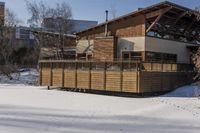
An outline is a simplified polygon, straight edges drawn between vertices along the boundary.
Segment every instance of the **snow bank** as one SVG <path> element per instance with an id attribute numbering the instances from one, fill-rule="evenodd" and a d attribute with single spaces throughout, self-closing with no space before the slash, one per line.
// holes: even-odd
<path id="1" fill-rule="evenodd" d="M 200 88 L 197 82 L 196 84 L 194 84 L 187 86 L 182 87 L 175 90 L 174 91 L 164 95 L 162 96 L 166 97 L 196 97 L 200 96 Z"/>
<path id="2" fill-rule="evenodd" d="M 200 103 L 198 98 L 191 98 L 200 94 L 200 90 L 197 83 L 190 86 L 181 87 L 176 90 L 161 97 L 145 98 L 130 98 L 109 96 L 81 93 L 77 93 L 54 90 L 47 90 L 43 87 L 29 86 L 34 84 L 38 79 L 38 72 L 35 68 L 29 70 L 20 70 L 20 75 L 13 74 L 14 80 L 9 80 L 4 76 L 0 76 L 0 131 L 4 133 L 69 133 L 131 133 L 135 132 L 140 133 L 193 133 L 199 133 L 200 125 Z"/>
<path id="3" fill-rule="evenodd" d="M 8 77 L 1 75 L 0 76 L 0 84 L 16 84 L 31 85 L 36 85 L 38 80 L 39 74 L 37 70 L 35 69 L 22 69 L 18 70 L 21 72 L 17 73 L 13 73 L 12 75 L 13 79 L 11 81 Z"/>
<path id="4" fill-rule="evenodd" d="M 99 95 L 61 91 L 55 90 L 46 90 L 41 87 L 18 85 L 11 84 L 7 86 L 0 84 L 0 132 L 3 133 L 170 133 L 199 133 L 200 125 L 200 112 L 199 108 L 200 106 L 198 98 L 189 98 L 183 97 L 179 98 L 173 97 L 135 98 L 129 98 Z"/>

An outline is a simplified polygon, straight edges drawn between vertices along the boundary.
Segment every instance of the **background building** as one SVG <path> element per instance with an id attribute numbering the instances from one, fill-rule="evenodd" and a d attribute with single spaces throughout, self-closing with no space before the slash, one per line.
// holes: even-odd
<path id="1" fill-rule="evenodd" d="M 21 47 L 34 47 L 35 44 L 36 46 L 36 41 L 33 34 L 32 33 L 29 29 L 30 28 L 26 27 L 18 26 L 20 27 L 16 27 L 15 30 L 15 45 L 20 48 Z"/>
<path id="2" fill-rule="evenodd" d="M 69 20 L 69 22 L 71 25 L 68 31 L 66 31 L 66 34 L 73 34 L 77 32 L 79 32 L 86 29 L 96 26 L 98 23 L 97 21 L 81 20 Z M 55 30 L 52 26 L 52 22 L 53 23 L 55 24 L 57 20 L 52 18 L 47 18 L 45 19 L 44 20 L 44 29 L 47 31 L 56 32 L 56 28 Z"/>
<path id="3" fill-rule="evenodd" d="M 96 21 L 82 20 L 71 20 L 72 26 L 73 24 L 72 29 L 69 33 L 73 34 L 81 31 L 95 26 L 99 23 Z"/>
<path id="4" fill-rule="evenodd" d="M 0 25 L 4 25 L 4 21 L 5 11 L 5 3 L 4 2 L 0 2 Z"/>

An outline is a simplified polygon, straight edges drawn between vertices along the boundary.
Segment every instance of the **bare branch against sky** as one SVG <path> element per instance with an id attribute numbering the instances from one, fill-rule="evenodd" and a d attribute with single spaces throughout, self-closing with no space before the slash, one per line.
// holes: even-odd
<path id="1" fill-rule="evenodd" d="M 115 3 L 111 4 L 110 9 L 111 14 L 113 18 L 116 18 L 117 16 L 117 12 L 116 3 L 114 4 Z"/>

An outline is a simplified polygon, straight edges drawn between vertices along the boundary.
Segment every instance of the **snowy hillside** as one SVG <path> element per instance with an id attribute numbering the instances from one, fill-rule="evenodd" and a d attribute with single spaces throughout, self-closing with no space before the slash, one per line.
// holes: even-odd
<path id="1" fill-rule="evenodd" d="M 175 90 L 174 91 L 164 95 L 162 96 L 166 97 L 199 97 L 200 95 L 200 89 L 199 85 L 195 84 L 191 84 L 193 85 L 189 85 L 187 86 L 181 87 Z"/>
<path id="2" fill-rule="evenodd" d="M 0 132 L 5 133 L 170 133 L 199 133 L 200 129 L 200 100 L 196 97 L 192 97 L 198 95 L 199 89 L 196 85 L 183 87 L 163 96 L 151 98 L 129 98 L 109 96 L 90 94 L 79 93 L 53 90 L 48 90 L 44 87 L 28 86 L 31 84 L 37 79 L 38 73 L 35 69 L 30 71 L 22 72 L 20 76 L 16 77 L 11 81 L 2 76 L 0 82 L 3 84 L 0 84 Z"/>
<path id="3" fill-rule="evenodd" d="M 36 69 L 21 69 L 20 68 L 19 73 L 14 73 L 12 74 L 13 80 L 9 80 L 8 77 L 1 75 L 0 76 L 0 84 L 17 84 L 32 85 L 36 85 L 38 81 L 39 73 Z"/>

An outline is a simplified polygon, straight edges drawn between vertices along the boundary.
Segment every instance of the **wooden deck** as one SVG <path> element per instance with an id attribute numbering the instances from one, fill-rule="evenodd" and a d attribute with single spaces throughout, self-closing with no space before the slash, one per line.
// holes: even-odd
<path id="1" fill-rule="evenodd" d="M 176 88 L 187 84 L 193 82 L 193 77 L 194 73 L 191 65 L 183 64 L 170 64 L 156 63 L 134 62 L 133 61 L 127 62 L 95 62 L 57 61 L 40 61 L 40 86 L 53 86 L 65 88 L 73 88 L 89 90 L 107 91 L 116 92 L 141 93 L 161 92 L 168 91 L 172 90 Z"/>

